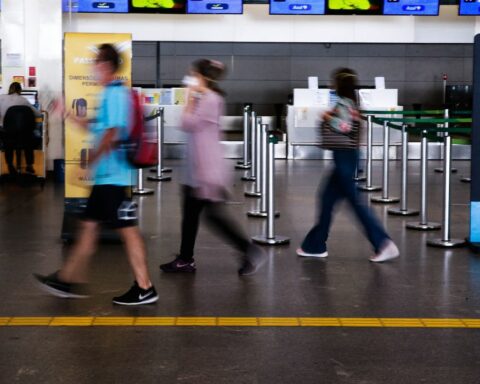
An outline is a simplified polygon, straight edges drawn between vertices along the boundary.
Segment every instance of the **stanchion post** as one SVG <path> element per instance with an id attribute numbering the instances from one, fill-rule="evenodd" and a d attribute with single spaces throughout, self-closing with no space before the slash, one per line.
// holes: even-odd
<path id="1" fill-rule="evenodd" d="M 147 188 L 144 188 L 143 181 L 143 168 L 142 170 L 141 168 L 137 170 L 137 187 L 132 189 L 132 193 L 136 195 L 146 195 L 153 194 L 155 190 Z"/>
<path id="2" fill-rule="evenodd" d="M 268 182 L 267 193 L 267 227 L 266 234 L 253 237 L 252 240 L 259 244 L 268 245 L 282 245 L 287 244 L 291 241 L 288 237 L 275 235 L 275 160 L 275 145 L 277 141 L 276 137 L 270 133 L 268 134 L 267 159 L 268 166 L 267 169 L 267 176 L 266 178 Z M 268 126 L 263 126 L 267 129 Z"/>
<path id="3" fill-rule="evenodd" d="M 450 117 L 449 109 L 447 108 L 445 108 L 444 113 L 444 118 L 447 119 Z M 439 173 L 443 173 L 444 171 L 444 167 L 439 167 L 434 169 L 434 172 Z M 457 169 L 455 168 L 451 168 L 451 172 L 454 173 L 458 172 L 457 171 Z M 444 94 L 445 96 L 446 86 L 446 80 L 444 80 Z M 442 132 L 442 133 L 440 136 L 443 138 L 445 138 L 446 134 L 447 133 Z M 445 123 L 443 126 L 448 128 L 449 124 L 450 123 Z M 443 147 L 445 144 L 445 140 L 443 143 Z"/>
<path id="4" fill-rule="evenodd" d="M 368 192 L 373 191 L 380 191 L 381 187 L 372 185 L 372 171 L 373 149 L 373 115 L 367 115 L 367 140 L 366 163 L 366 185 L 358 185 L 359 190 Z"/>
<path id="5" fill-rule="evenodd" d="M 249 104 L 244 107 L 243 122 L 244 127 L 243 128 L 243 160 L 239 161 L 236 166 L 237 169 L 249 169 L 251 166 L 249 159 L 249 130 L 251 117 L 250 116 L 251 112 Z"/>
<path id="6" fill-rule="evenodd" d="M 251 188 L 251 190 L 244 193 L 246 197 L 253 197 L 258 198 L 262 197 L 262 189 L 261 191 L 262 180 L 264 176 L 262 173 L 262 165 L 264 160 L 264 156 L 263 143 L 266 139 L 261 128 L 261 117 L 257 117 L 256 124 L 253 124 L 254 130 L 252 133 L 252 142 L 255 142 L 255 149 L 252 155 L 252 173 L 255 172 L 255 180 Z"/>
<path id="7" fill-rule="evenodd" d="M 388 125 L 388 121 L 385 120 L 383 123 L 384 136 L 383 155 L 383 177 L 382 192 L 382 196 L 372 197 L 371 201 L 375 203 L 383 203 L 385 204 L 398 202 L 399 198 L 389 196 L 389 161 L 390 133 L 390 129 Z"/>
<path id="8" fill-rule="evenodd" d="M 159 182 L 164 181 L 170 181 L 172 177 L 168 176 L 164 176 L 163 173 L 165 170 L 163 167 L 163 152 L 164 130 L 164 108 L 160 107 L 157 112 L 158 113 L 157 122 L 157 156 L 158 162 L 157 166 L 155 170 L 156 172 L 156 176 L 150 176 L 146 178 L 150 181 L 155 181 Z"/>
<path id="9" fill-rule="evenodd" d="M 256 153 L 256 135 L 255 131 L 257 130 L 257 116 L 255 111 L 251 112 L 250 128 L 250 132 L 249 136 L 250 138 L 249 145 L 249 149 L 250 167 L 249 171 L 247 171 L 246 175 L 241 178 L 242 180 L 247 181 L 256 181 L 256 164 L 257 160 Z"/>
<path id="10" fill-rule="evenodd" d="M 444 140 L 444 162 L 443 166 L 444 172 L 444 188 L 443 211 L 443 225 L 442 238 L 431 239 L 427 241 L 428 246 L 447 248 L 459 247 L 465 245 L 465 240 L 459 239 L 452 239 L 450 232 L 450 215 L 451 211 L 450 206 L 450 190 L 451 168 L 451 137 L 447 131 Z"/>
<path id="11" fill-rule="evenodd" d="M 407 127 L 404 123 L 402 126 L 402 166 L 401 183 L 401 187 L 400 208 L 393 208 L 388 210 L 388 213 L 392 215 L 408 216 L 412 216 L 417 215 L 419 211 L 408 208 L 408 134 Z"/>
<path id="12" fill-rule="evenodd" d="M 441 228 L 441 224 L 434 222 L 428 222 L 428 183 L 427 179 L 428 175 L 428 145 L 427 130 L 422 131 L 421 146 L 421 189 L 420 212 L 420 222 L 409 222 L 405 225 L 407 229 L 411 229 L 423 231 L 433 230 L 437 230 Z"/>

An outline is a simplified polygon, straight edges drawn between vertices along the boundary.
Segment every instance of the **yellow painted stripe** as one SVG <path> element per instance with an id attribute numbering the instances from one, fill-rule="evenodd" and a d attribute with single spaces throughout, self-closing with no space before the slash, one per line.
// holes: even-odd
<path id="1" fill-rule="evenodd" d="M 176 318 L 174 317 L 138 317 L 140 318 L 136 318 L 134 325 L 137 326 L 174 326 L 176 322 Z"/>
<path id="2" fill-rule="evenodd" d="M 469 328 L 480 328 L 480 319 L 462 319 L 462 322 Z"/>
<path id="3" fill-rule="evenodd" d="M 67 326 L 71 327 L 72 326 L 91 326 L 94 320 L 94 317 L 56 317 L 51 320 L 50 326 Z"/>
<path id="4" fill-rule="evenodd" d="M 300 318 L 299 321 L 300 321 L 300 325 L 304 327 L 340 327 L 341 325 L 340 320 L 336 318 Z"/>
<path id="5" fill-rule="evenodd" d="M 426 327 L 431 328 L 464 328 L 465 324 L 459 319 L 422 319 L 422 321 L 425 325 Z"/>
<path id="6" fill-rule="evenodd" d="M 176 323 L 177 326 L 216 326 L 217 324 L 217 318 L 213 317 L 178 317 Z"/>
<path id="7" fill-rule="evenodd" d="M 265 317 L 267 318 L 259 318 L 259 325 L 263 327 L 275 327 L 286 326 L 290 327 L 295 326 L 299 326 L 300 324 L 299 319 L 297 318 L 269 318 Z"/>
<path id="8" fill-rule="evenodd" d="M 251 318 L 229 317 L 221 317 L 223 318 L 218 318 L 218 325 L 221 326 L 258 326 L 258 322 L 257 318 Z"/>
<path id="9" fill-rule="evenodd" d="M 134 325 L 135 319 L 134 317 L 95 317 L 92 326 L 130 326 Z"/>
<path id="10" fill-rule="evenodd" d="M 285 317 L 0 317 L 0 327 L 9 326 L 50 326 L 54 327 L 123 326 L 149 326 L 164 327 L 171 326 L 212 327 L 218 326 L 225 327 L 335 327 L 384 328 L 480 328 L 480 319 L 423 318 L 357 318 Z"/>
<path id="11" fill-rule="evenodd" d="M 9 323 L 10 319 L 10 317 L 0 317 L 0 326 L 5 326 Z"/>
<path id="12" fill-rule="evenodd" d="M 340 322 L 342 326 L 347 327 L 382 327 L 383 325 L 380 319 L 374 318 L 339 318 Z"/>
<path id="13" fill-rule="evenodd" d="M 47 326 L 51 324 L 52 318 L 50 317 L 12 317 L 7 325 L 12 326 Z"/>

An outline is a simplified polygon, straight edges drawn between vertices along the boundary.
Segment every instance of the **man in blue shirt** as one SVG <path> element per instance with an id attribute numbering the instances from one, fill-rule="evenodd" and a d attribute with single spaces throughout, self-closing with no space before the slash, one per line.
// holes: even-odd
<path id="1" fill-rule="evenodd" d="M 96 248 L 100 224 L 105 224 L 118 231 L 125 245 L 130 264 L 135 278 L 135 283 L 124 295 L 113 298 L 113 303 L 123 305 L 137 305 L 155 303 L 159 298 L 150 280 L 146 262 L 146 248 L 137 224 L 136 204 L 129 199 L 126 189 L 132 184 L 132 169 L 127 161 L 125 152 L 118 148 L 118 142 L 128 138 L 131 102 L 129 89 L 115 79 L 120 63 L 120 56 L 111 44 L 102 44 L 99 49 L 95 63 L 95 71 L 99 82 L 104 88 L 95 122 L 91 125 L 86 119 L 72 115 L 68 116 L 80 126 L 90 130 L 94 139 L 94 148 L 89 157 L 94 183 L 87 205 L 77 242 L 60 271 L 48 276 L 35 275 L 43 288 L 53 295 L 66 298 L 78 298 L 85 297 L 83 290 L 86 279 L 88 264 Z"/>

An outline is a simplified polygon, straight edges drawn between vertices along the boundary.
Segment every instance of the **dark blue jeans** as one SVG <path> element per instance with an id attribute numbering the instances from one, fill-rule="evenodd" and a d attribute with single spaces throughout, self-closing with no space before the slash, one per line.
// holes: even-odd
<path id="1" fill-rule="evenodd" d="M 319 199 L 320 209 L 320 214 L 317 222 L 307 235 L 304 240 L 301 247 L 305 252 L 314 253 L 321 253 L 326 251 L 326 244 L 332 219 L 332 212 L 336 203 L 344 198 L 348 200 L 365 231 L 367 236 L 375 251 L 378 252 L 383 242 L 389 238 L 383 227 L 373 213 L 360 198 L 353 179 L 358 157 L 358 151 L 351 149 L 333 150 L 334 162 L 334 168 Z"/>

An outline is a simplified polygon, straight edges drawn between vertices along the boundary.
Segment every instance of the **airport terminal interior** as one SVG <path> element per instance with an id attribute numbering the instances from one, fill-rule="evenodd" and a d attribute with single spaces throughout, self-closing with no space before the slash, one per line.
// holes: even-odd
<path id="1" fill-rule="evenodd" d="M 203 0 L 144 1 L 1 0 L 0 193 L 0 383 L 109 383 L 268 384 L 272 383 L 379 384 L 480 384 L 480 58 L 480 2 L 468 0 L 224 0 L 218 4 Z M 101 226 L 87 276 L 76 280 L 66 273 L 92 222 L 105 223 L 98 215 L 115 201 L 114 189 L 92 204 L 104 176 L 127 194 L 114 207 L 117 221 Z M 194 249 L 195 268 L 185 250 L 184 234 L 196 228 L 194 210 L 204 209 Z M 311 231 L 335 200 L 327 243 Z M 144 301 L 152 292 L 141 275 L 143 246 L 146 252 L 146 269 L 158 297 Z M 128 140 L 104 143 L 109 133 L 130 129 Z M 137 223 L 141 236 L 134 252 L 130 236 Z M 101 176 L 106 163 L 116 165 L 114 175 Z M 19 109 L 30 118 L 11 118 Z M 123 294 L 133 284 L 134 299 Z M 134 129 L 142 130 L 133 146 Z"/>

